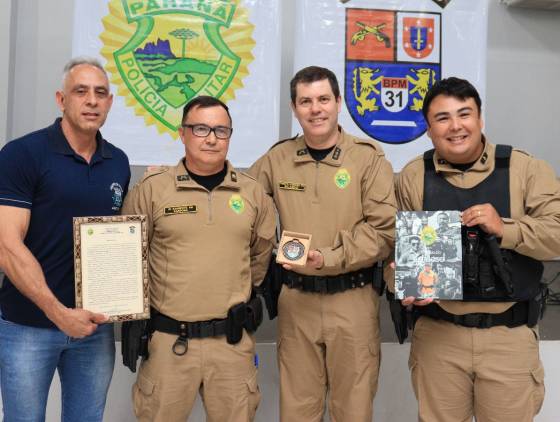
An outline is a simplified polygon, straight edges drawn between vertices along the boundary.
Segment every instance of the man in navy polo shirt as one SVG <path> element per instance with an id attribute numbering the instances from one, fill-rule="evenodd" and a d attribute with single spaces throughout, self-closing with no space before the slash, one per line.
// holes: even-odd
<path id="1" fill-rule="evenodd" d="M 99 129 L 104 123 L 112 103 L 107 74 L 95 59 L 80 58 L 71 60 L 65 67 L 62 90 L 56 93 L 56 101 L 63 115 L 51 125 L 7 144 L 0 152 L 0 266 L 6 274 L 0 292 L 0 387 L 5 421 L 44 421 L 48 392 L 55 370 L 59 372 L 62 391 L 62 421 L 101 421 L 114 364 L 113 324 L 105 324 L 107 316 L 75 308 L 74 287 L 72 217 L 118 214 L 130 180 L 129 162 L 125 154 L 102 138 Z"/>

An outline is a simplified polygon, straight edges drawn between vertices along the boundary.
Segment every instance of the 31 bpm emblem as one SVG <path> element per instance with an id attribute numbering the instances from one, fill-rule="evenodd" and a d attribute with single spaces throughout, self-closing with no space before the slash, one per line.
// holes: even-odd
<path id="1" fill-rule="evenodd" d="M 242 78 L 248 75 L 248 66 L 253 60 L 252 50 L 255 44 L 252 37 L 254 26 L 249 22 L 247 9 L 239 5 L 241 0 L 178 0 L 174 1 L 160 0 L 110 0 L 109 5 L 109 14 L 103 18 L 104 32 L 100 35 L 104 45 L 100 53 L 108 60 L 107 69 L 111 74 L 111 82 L 118 86 L 118 95 L 125 97 L 127 105 L 133 107 L 137 115 L 143 116 L 147 125 L 155 124 L 160 133 L 166 132 L 177 138 L 177 128 L 181 120 L 183 106 L 193 97 L 199 95 L 210 95 L 226 102 L 234 97 L 234 91 L 242 86 Z"/>
<path id="2" fill-rule="evenodd" d="M 423 135 L 427 128 L 422 115 L 423 100 L 428 90 L 437 80 L 441 79 L 441 14 L 437 13 L 362 9 L 347 8 L 346 15 L 345 99 L 350 114 L 360 129 L 371 137 L 383 142 L 396 144 L 409 142 Z"/>

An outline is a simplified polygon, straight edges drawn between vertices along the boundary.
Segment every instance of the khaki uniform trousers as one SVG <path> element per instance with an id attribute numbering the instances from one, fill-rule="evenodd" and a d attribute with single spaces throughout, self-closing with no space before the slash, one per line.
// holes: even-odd
<path id="1" fill-rule="evenodd" d="M 471 422 L 474 415 L 477 422 L 530 422 L 540 409 L 544 398 L 544 371 L 539 356 L 538 330 L 523 326 L 512 328 L 501 326 L 484 329 L 462 327 L 448 322 L 421 316 L 414 329 L 409 362 L 413 387 L 419 406 L 419 421 L 424 422 Z"/>
<path id="2" fill-rule="evenodd" d="M 362 288 L 357 288 L 334 294 L 307 293 L 283 286 L 279 299 L 278 342 L 278 357 L 280 380 L 280 420 L 284 422 L 313 422 L 322 420 L 327 392 L 330 421 L 335 422 L 372 422 L 373 402 L 377 387 L 380 359 L 379 314 L 379 297 L 369 284 Z"/>
<path id="3" fill-rule="evenodd" d="M 255 342 L 253 337 L 244 332 L 241 341 L 234 345 L 228 344 L 224 336 L 212 338 L 196 339 L 189 339 L 187 353 L 182 356 L 175 355 L 171 349 L 178 336 L 155 331 L 149 345 L 149 359 L 142 362 L 136 382 L 133 387 L 134 411 L 139 421 L 152 422 L 185 422 L 191 411 L 199 390 L 209 422 L 249 422 L 253 420 L 261 397 L 257 386 L 257 371 L 254 364 Z"/>

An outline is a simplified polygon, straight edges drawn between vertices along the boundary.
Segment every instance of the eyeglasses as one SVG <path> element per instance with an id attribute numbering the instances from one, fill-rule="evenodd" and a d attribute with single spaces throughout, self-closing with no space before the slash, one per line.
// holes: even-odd
<path id="1" fill-rule="evenodd" d="M 211 127 L 207 125 L 203 124 L 183 124 L 182 127 L 191 129 L 193 134 L 198 137 L 207 137 L 213 131 L 217 139 L 228 139 L 231 135 L 233 131 L 233 128 L 224 126 L 219 126 Z"/>

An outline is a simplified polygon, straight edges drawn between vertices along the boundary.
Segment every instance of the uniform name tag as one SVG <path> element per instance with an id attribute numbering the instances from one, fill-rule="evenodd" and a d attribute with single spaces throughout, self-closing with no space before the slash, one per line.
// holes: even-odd
<path id="1" fill-rule="evenodd" d="M 305 185 L 300 183 L 283 182 L 279 182 L 279 188 L 282 189 L 288 190 L 305 191 Z"/>
<path id="2" fill-rule="evenodd" d="M 195 205 L 182 205 L 184 206 L 165 207 L 164 210 L 164 215 L 184 214 L 189 213 L 196 213 L 197 211 L 197 206 Z"/>

